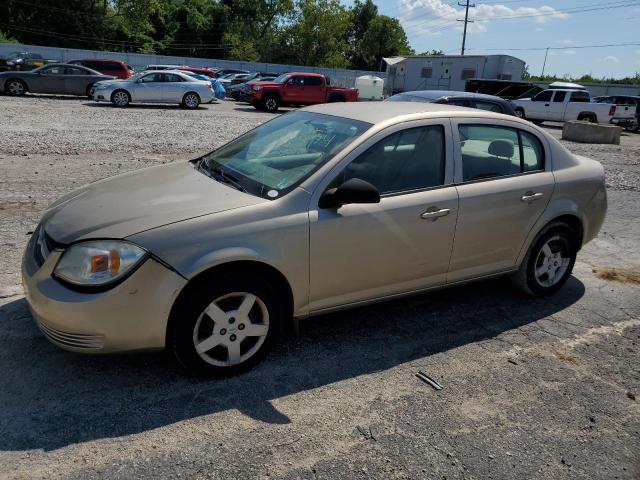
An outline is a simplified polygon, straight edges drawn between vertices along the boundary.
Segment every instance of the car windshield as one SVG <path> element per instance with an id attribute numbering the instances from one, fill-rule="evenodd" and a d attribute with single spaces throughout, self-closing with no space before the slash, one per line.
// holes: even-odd
<path id="1" fill-rule="evenodd" d="M 386 101 L 414 102 L 427 102 L 425 103 L 433 102 L 437 98 L 431 98 L 423 96 L 419 96 L 402 93 L 389 97 Z"/>
<path id="2" fill-rule="evenodd" d="M 25 55 L 24 53 L 18 52 L 13 52 L 9 54 L 8 53 L 7 58 L 9 60 L 14 60 Z"/>
<path id="3" fill-rule="evenodd" d="M 203 157 L 199 164 L 209 175 L 219 181 L 230 184 L 248 193 L 270 199 L 278 198 L 292 190 L 338 152 L 372 126 L 371 124 L 351 119 L 308 112 L 297 111 L 283 115 L 248 132 L 221 148 Z"/>
<path id="4" fill-rule="evenodd" d="M 290 76 L 289 74 L 282 74 L 274 79 L 272 82 L 277 83 L 285 83 L 286 81 Z"/>

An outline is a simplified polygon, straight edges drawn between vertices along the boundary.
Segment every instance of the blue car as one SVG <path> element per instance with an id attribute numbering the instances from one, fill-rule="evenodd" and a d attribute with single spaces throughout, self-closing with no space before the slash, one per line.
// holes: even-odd
<path id="1" fill-rule="evenodd" d="M 214 78 L 211 78 L 207 76 L 192 72 L 186 71 L 182 72 L 186 74 L 200 80 L 209 81 L 212 85 L 214 93 L 215 98 L 222 100 L 226 97 L 226 92 L 221 82 Z"/>

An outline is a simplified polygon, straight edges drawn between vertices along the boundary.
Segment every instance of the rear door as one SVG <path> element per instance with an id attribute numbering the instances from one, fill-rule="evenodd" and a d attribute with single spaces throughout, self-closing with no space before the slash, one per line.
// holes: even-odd
<path id="1" fill-rule="evenodd" d="M 551 106 L 548 111 L 547 118 L 550 120 L 561 121 L 564 119 L 565 109 L 565 104 L 567 97 L 567 91 L 556 91 L 553 96 L 551 103 Z"/>
<path id="2" fill-rule="evenodd" d="M 188 82 L 178 75 L 167 73 L 164 76 L 164 81 L 162 85 L 163 95 L 163 101 L 170 103 L 180 103 L 185 92 L 185 86 Z"/>
<path id="3" fill-rule="evenodd" d="M 91 73 L 80 66 L 65 67 L 65 85 L 66 93 L 73 95 L 87 95 L 87 88 L 89 84 L 93 83 L 93 76 Z"/>
<path id="4" fill-rule="evenodd" d="M 520 252 L 529 233 L 549 202 L 554 186 L 546 142 L 537 136 L 534 129 L 517 123 L 477 118 L 452 119 L 455 157 L 455 179 L 459 196 L 459 212 L 451 263 L 447 281 L 455 282 L 514 269 Z"/>
<path id="5" fill-rule="evenodd" d="M 326 92 L 324 87 L 323 89 L 323 82 L 321 77 L 315 76 L 308 76 L 304 78 L 305 82 L 304 91 L 307 104 L 313 104 L 324 103 L 326 100 Z"/>

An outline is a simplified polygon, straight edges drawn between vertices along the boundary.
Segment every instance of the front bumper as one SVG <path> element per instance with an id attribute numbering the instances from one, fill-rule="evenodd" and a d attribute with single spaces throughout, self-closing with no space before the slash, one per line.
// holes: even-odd
<path id="1" fill-rule="evenodd" d="M 72 290 L 53 278 L 52 273 L 63 251 L 52 250 L 40 267 L 34 254 L 36 239 L 31 239 L 23 257 L 22 275 L 26 298 L 32 313 L 40 329 L 49 340 L 63 349 L 86 353 L 109 353 L 142 350 L 162 349 L 165 345 L 167 323 L 171 308 L 178 294 L 186 283 L 185 279 L 151 258 L 147 259 L 130 277 L 110 290 L 97 293 L 85 293 Z"/>

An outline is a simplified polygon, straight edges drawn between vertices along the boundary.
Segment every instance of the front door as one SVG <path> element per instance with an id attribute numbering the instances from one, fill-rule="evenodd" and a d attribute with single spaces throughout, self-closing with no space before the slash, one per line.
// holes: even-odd
<path id="1" fill-rule="evenodd" d="M 289 79 L 282 89 L 282 98 L 284 102 L 295 105 L 304 103 L 303 101 L 305 93 L 305 84 L 303 76 L 296 76 Z"/>
<path id="2" fill-rule="evenodd" d="M 548 119 L 548 111 L 550 108 L 553 91 L 551 90 L 545 90 L 534 96 L 526 106 L 525 114 L 527 118 L 538 119 Z"/>
<path id="3" fill-rule="evenodd" d="M 443 284 L 449 263 L 458 210 L 458 199 L 456 189 L 452 184 L 452 145 L 448 121 L 413 122 L 393 127 L 381 132 L 346 158 L 318 188 L 313 198 L 310 211 L 310 311 L 317 311 Z M 377 188 L 382 197 L 379 204 L 353 204 L 334 209 L 318 209 L 318 199 L 326 189 L 338 185 L 351 178 L 366 180 Z"/>
<path id="4" fill-rule="evenodd" d="M 142 77 L 136 82 L 135 86 L 132 90 L 133 100 L 139 102 L 163 102 L 163 87 L 164 73 L 150 73 Z"/>
<path id="5" fill-rule="evenodd" d="M 526 238 L 548 204 L 554 188 L 554 179 L 545 157 L 545 142 L 539 139 L 532 129 L 508 122 L 492 120 L 489 125 L 485 119 L 467 119 L 452 122 L 456 144 L 456 180 L 460 204 L 455 240 L 447 282 L 454 282 L 513 269 Z"/>
<path id="6" fill-rule="evenodd" d="M 53 65 L 39 70 L 40 74 L 36 77 L 35 82 L 36 88 L 31 87 L 32 93 L 39 93 L 62 94 L 66 93 L 65 84 L 65 77 L 64 73 L 65 67 L 60 65 Z"/>

